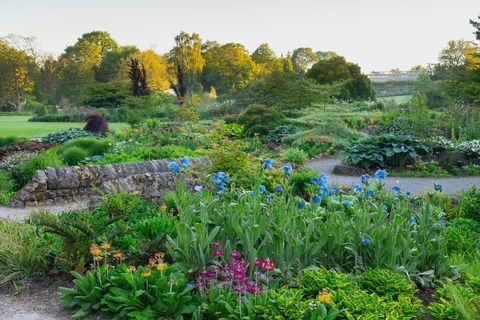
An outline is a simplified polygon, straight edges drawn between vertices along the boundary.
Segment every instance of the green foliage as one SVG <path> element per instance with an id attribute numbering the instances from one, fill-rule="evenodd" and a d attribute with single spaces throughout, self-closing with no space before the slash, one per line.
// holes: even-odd
<path id="1" fill-rule="evenodd" d="M 48 144 L 58 144 L 63 143 L 69 140 L 78 138 L 87 137 L 97 136 L 96 134 L 76 128 L 71 128 L 73 129 L 69 129 L 52 133 L 49 134 L 42 138 L 42 142 Z"/>
<path id="2" fill-rule="evenodd" d="M 410 107 L 408 115 L 408 120 L 410 121 L 414 135 L 419 138 L 427 138 L 431 137 L 433 132 L 435 128 L 435 124 L 434 119 L 430 118 L 429 111 L 427 103 L 427 99 L 425 95 L 420 93 L 416 93 L 410 102 Z"/>
<path id="3" fill-rule="evenodd" d="M 85 276 L 73 272 L 75 288 L 60 288 L 64 293 L 61 299 L 65 308 L 72 310 L 74 319 L 84 318 L 96 312 L 108 317 L 114 317 L 118 319 L 181 319 L 192 316 L 199 304 L 198 299 L 191 293 L 194 287 L 186 283 L 185 277 L 181 273 L 177 273 L 174 268 L 168 267 L 161 271 L 152 268 L 152 272 L 142 267 L 133 272 L 123 265 L 114 267 L 106 265 L 87 272 Z"/>
<path id="4" fill-rule="evenodd" d="M 343 274 L 335 271 L 330 271 L 323 267 L 320 268 L 308 269 L 303 270 L 301 274 L 301 287 L 305 295 L 309 297 L 315 297 L 324 289 L 332 290 L 347 289 L 353 285 L 355 281 L 353 277 L 347 274 Z"/>
<path id="5" fill-rule="evenodd" d="M 405 295 L 412 296 L 416 290 L 412 283 L 403 275 L 394 273 L 390 270 L 376 269 L 371 269 L 361 275 L 359 284 L 362 288 L 370 292 L 374 292 L 382 296 L 397 300 L 400 295 Z"/>
<path id="6" fill-rule="evenodd" d="M 71 147 L 67 149 L 62 153 L 62 155 L 63 161 L 70 166 L 79 164 L 84 159 L 89 156 L 88 155 L 87 151 L 79 147 Z"/>
<path id="7" fill-rule="evenodd" d="M 13 190 L 14 185 L 12 180 L 9 174 L 5 171 L 0 171 L 0 194 L 4 194 L 9 192 Z"/>
<path id="8" fill-rule="evenodd" d="M 274 108 L 269 107 L 262 105 L 250 105 L 239 115 L 238 119 L 238 123 L 244 126 L 245 133 L 251 136 L 255 134 L 263 135 L 267 135 L 269 131 L 280 125 L 285 122 L 285 118 L 280 111 Z"/>
<path id="9" fill-rule="evenodd" d="M 86 151 L 88 156 L 101 155 L 107 152 L 112 145 L 112 141 L 109 139 L 100 139 L 93 137 L 88 137 L 84 138 L 80 138 L 69 140 L 64 146 L 66 150 L 74 147 L 79 148 Z"/>
<path id="10" fill-rule="evenodd" d="M 36 113 L 37 117 L 43 117 L 47 115 L 48 113 L 47 108 L 43 105 L 42 105 L 38 107 Z"/>
<path id="11" fill-rule="evenodd" d="M 5 137 L 0 137 L 0 148 L 4 148 L 3 147 L 14 143 L 18 141 L 18 138 L 14 136 L 7 136 Z"/>
<path id="12" fill-rule="evenodd" d="M 2 240 L 0 243 L 0 287 L 12 284 L 17 284 L 26 278 L 38 277 L 43 276 L 48 273 L 50 255 L 52 251 L 51 244 L 36 233 L 35 228 L 29 225 L 15 222 L 0 222 L 0 236 Z"/>
<path id="13" fill-rule="evenodd" d="M 266 138 L 267 141 L 274 144 L 278 145 L 282 143 L 282 139 L 286 136 L 298 132 L 299 130 L 296 126 L 290 125 L 282 125 L 272 130 L 271 130 Z"/>
<path id="14" fill-rule="evenodd" d="M 476 250 L 480 249 L 480 223 L 470 219 L 460 217 L 452 220 L 448 223 L 447 233 L 446 237 L 447 241 L 447 245 L 449 252 L 470 256 L 476 252 Z"/>
<path id="15" fill-rule="evenodd" d="M 318 175 L 318 171 L 308 168 L 303 168 L 296 171 L 290 175 L 290 183 L 293 187 L 293 190 L 295 194 L 304 195 L 307 190 L 307 186 L 311 183 L 311 178 L 312 178 Z"/>
<path id="16" fill-rule="evenodd" d="M 480 222 L 480 206 L 478 205 L 480 202 L 480 189 L 476 188 L 475 186 L 471 186 L 468 190 L 461 192 L 458 199 L 458 211 L 460 216 L 474 220 L 477 222 Z"/>
<path id="17" fill-rule="evenodd" d="M 304 151 L 300 149 L 296 148 L 291 148 L 287 149 L 283 152 L 281 157 L 284 162 L 289 163 L 300 164 L 298 165 L 304 164 L 308 157 L 308 154 Z"/>
<path id="18" fill-rule="evenodd" d="M 62 158 L 57 154 L 56 150 L 50 149 L 41 154 L 37 154 L 29 158 L 21 164 L 20 169 L 21 172 L 24 176 L 27 181 L 31 179 L 36 171 L 45 169 L 48 167 L 60 167 L 64 165 Z"/>
<path id="19" fill-rule="evenodd" d="M 309 69 L 306 75 L 309 78 L 313 79 L 320 84 L 332 84 L 336 82 L 347 81 L 346 85 L 338 97 L 345 100 L 369 100 L 375 98 L 375 90 L 371 82 L 368 77 L 362 74 L 360 67 L 356 64 L 348 62 L 341 56 L 335 56 L 328 59 L 320 60 Z"/>
<path id="20" fill-rule="evenodd" d="M 416 140 L 411 136 L 403 135 L 386 134 L 381 136 L 368 136 L 360 139 L 347 146 L 345 151 L 346 157 L 345 159 L 346 163 L 365 168 L 376 167 L 394 166 L 399 167 L 404 165 L 407 160 L 416 158 L 418 151 L 428 152 L 428 148 Z"/>

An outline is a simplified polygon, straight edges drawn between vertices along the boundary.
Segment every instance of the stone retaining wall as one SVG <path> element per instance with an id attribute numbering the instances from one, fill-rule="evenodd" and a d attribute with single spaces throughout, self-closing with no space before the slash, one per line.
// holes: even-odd
<path id="1" fill-rule="evenodd" d="M 158 202 L 165 190 L 172 190 L 175 185 L 174 176 L 168 167 L 168 163 L 172 161 L 178 161 L 178 159 L 164 159 L 138 162 L 91 166 L 78 166 L 55 168 L 49 168 L 37 171 L 30 182 L 19 191 L 9 204 L 10 207 L 16 207 L 33 206 L 41 204 L 59 204 L 77 201 L 85 201 L 96 202 L 104 195 L 122 192 L 127 192 L 140 195 L 142 198 Z M 190 159 L 192 166 L 208 162 L 203 158 Z M 193 180 L 192 176 L 185 176 L 187 183 Z"/>

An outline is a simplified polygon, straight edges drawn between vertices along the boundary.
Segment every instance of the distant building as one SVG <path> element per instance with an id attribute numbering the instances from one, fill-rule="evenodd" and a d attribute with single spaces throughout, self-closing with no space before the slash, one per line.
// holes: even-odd
<path id="1" fill-rule="evenodd" d="M 375 87 L 378 97 L 387 96 L 404 95 L 408 95 L 413 94 L 414 88 L 414 82 L 418 79 L 422 72 L 416 71 L 384 71 L 378 72 L 374 71 L 367 75 L 372 82 Z"/>

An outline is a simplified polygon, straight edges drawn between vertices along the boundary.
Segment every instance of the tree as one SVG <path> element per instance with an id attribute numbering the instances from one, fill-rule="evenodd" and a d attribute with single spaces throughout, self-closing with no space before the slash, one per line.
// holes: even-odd
<path id="1" fill-rule="evenodd" d="M 4 106 L 11 107 L 15 110 L 19 111 L 26 102 L 26 93 L 32 91 L 33 87 L 32 70 L 33 58 L 23 51 L 14 48 L 4 41 L 0 40 L 0 106 Z"/>
<path id="2" fill-rule="evenodd" d="M 267 43 L 262 43 L 252 54 L 252 59 L 258 64 L 262 64 L 267 65 L 271 63 L 276 57 L 275 52 L 271 49 Z"/>
<path id="3" fill-rule="evenodd" d="M 347 100 L 367 100 L 375 98 L 375 91 L 373 85 L 366 75 L 361 73 L 360 67 L 356 64 L 346 61 L 342 56 L 335 56 L 328 60 L 320 60 L 307 72 L 306 77 L 313 79 L 320 84 L 333 84 L 339 82 L 345 82 L 345 86 L 342 86 L 342 92 L 336 97 Z"/>
<path id="4" fill-rule="evenodd" d="M 42 100 L 47 103 L 53 104 L 55 101 L 55 93 L 58 87 L 59 75 L 59 61 L 54 58 L 54 57 L 50 55 L 46 56 L 40 64 L 40 71 L 38 76 L 35 82 L 35 89 L 34 87 L 35 94 L 39 100 Z"/>
<path id="5" fill-rule="evenodd" d="M 106 52 L 104 56 L 103 56 L 99 65 L 95 70 L 95 79 L 96 81 L 105 83 L 112 80 L 128 82 L 128 68 L 129 62 L 131 57 L 140 52 L 138 48 L 134 46 L 121 46 Z"/>
<path id="6" fill-rule="evenodd" d="M 180 101 L 183 101 L 188 91 L 194 90 L 198 82 L 198 78 L 202 71 L 205 63 L 205 61 L 202 56 L 202 41 L 198 34 L 194 33 L 191 35 L 182 31 L 178 36 L 175 37 L 175 47 L 169 52 L 169 59 L 171 63 L 171 76 L 169 80 L 170 86 L 175 92 Z"/>
<path id="7" fill-rule="evenodd" d="M 328 60 L 339 55 L 336 52 L 332 51 L 318 51 L 314 53 L 317 56 L 318 60 Z"/>
<path id="8" fill-rule="evenodd" d="M 293 51 L 291 58 L 295 74 L 299 77 L 303 77 L 308 70 L 318 59 L 317 55 L 313 51 L 311 48 L 306 48 L 298 48 Z"/>
<path id="9" fill-rule="evenodd" d="M 470 24 L 476 29 L 474 32 L 475 35 L 477 40 L 480 41 L 480 14 L 478 17 L 478 21 L 470 20 Z"/>
<path id="10" fill-rule="evenodd" d="M 91 86 L 95 81 L 94 74 L 102 59 L 108 52 L 117 48 L 117 43 L 110 37 L 109 33 L 100 31 L 94 31 L 82 35 L 75 44 L 66 48 L 64 53 L 59 58 L 60 63 L 59 82 L 57 93 L 57 99 L 66 98 L 71 101 L 79 101 L 84 93 L 87 87 Z"/>
<path id="11" fill-rule="evenodd" d="M 258 71 L 258 67 L 243 45 L 236 43 L 229 43 L 222 46 L 213 47 L 204 54 L 206 62 L 202 76 L 202 83 L 204 87 L 208 89 L 213 86 L 221 94 L 232 92 L 240 89 L 244 87 L 253 80 Z"/>
<path id="12" fill-rule="evenodd" d="M 147 77 L 147 83 L 149 88 L 153 91 L 164 91 L 169 89 L 170 85 L 169 80 L 167 59 L 163 56 L 156 53 L 151 49 L 135 53 L 132 57 L 138 60 L 138 61 L 145 69 Z"/>
<path id="13" fill-rule="evenodd" d="M 442 50 L 439 55 L 438 59 L 439 63 L 435 65 L 434 70 L 434 80 L 443 80 L 447 79 L 451 77 L 466 65 L 469 53 L 476 52 L 476 46 L 474 42 L 462 40 L 453 40 L 449 41 L 447 47 Z"/>
<path id="14" fill-rule="evenodd" d="M 129 76 L 131 81 L 132 95 L 136 97 L 145 96 L 150 95 L 150 88 L 148 87 L 145 67 L 142 64 L 141 68 L 138 60 L 134 58 L 131 58 L 130 63 L 130 67 Z"/>

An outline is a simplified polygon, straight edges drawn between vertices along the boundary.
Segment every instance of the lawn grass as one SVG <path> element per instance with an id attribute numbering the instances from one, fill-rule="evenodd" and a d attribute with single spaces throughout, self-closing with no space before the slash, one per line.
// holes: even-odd
<path id="1" fill-rule="evenodd" d="M 58 122 L 29 122 L 28 120 L 32 116 L 0 116 L 0 137 L 13 136 L 27 138 L 37 138 L 45 136 L 49 133 L 70 128 L 83 128 L 84 123 Z M 115 130 L 128 127 L 128 124 L 124 123 L 112 123 L 108 125 L 111 130 Z"/>

